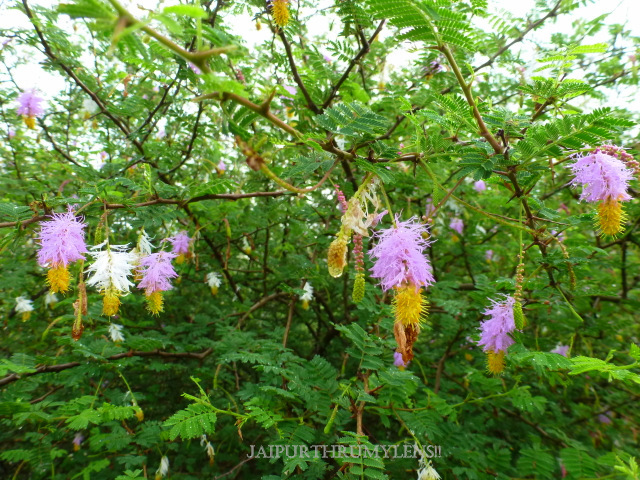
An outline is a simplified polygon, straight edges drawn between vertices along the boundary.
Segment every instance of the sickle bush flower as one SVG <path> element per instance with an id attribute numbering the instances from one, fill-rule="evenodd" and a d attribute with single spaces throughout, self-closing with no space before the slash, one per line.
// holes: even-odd
<path id="1" fill-rule="evenodd" d="M 479 180 L 475 182 L 474 183 L 474 188 L 476 191 L 476 192 L 480 193 L 486 190 L 487 188 L 486 184 L 483 180 Z"/>
<path id="2" fill-rule="evenodd" d="M 598 223 L 601 233 L 613 236 L 623 231 L 623 224 L 626 218 L 621 203 L 631 198 L 627 191 L 628 183 L 633 177 L 633 171 L 628 168 L 622 160 L 597 150 L 596 151 L 579 159 L 573 164 L 569 166 L 576 177 L 570 182 L 572 186 L 582 185 L 583 189 L 579 199 L 592 203 L 600 202 L 598 213 Z"/>
<path id="3" fill-rule="evenodd" d="M 119 343 L 124 341 L 125 340 L 123 334 L 122 335 L 123 326 L 119 324 L 111 323 L 110 324 L 108 328 L 108 332 L 111 339 L 114 343 Z"/>
<path id="4" fill-rule="evenodd" d="M 313 288 L 310 283 L 308 280 L 303 287 L 305 293 L 301 296 L 300 297 L 301 302 L 302 300 L 302 305 L 303 309 L 308 310 L 309 308 L 309 302 L 314 299 L 313 298 Z"/>
<path id="5" fill-rule="evenodd" d="M 405 364 L 413 358 L 412 348 L 420 329 L 420 323 L 427 314 L 428 304 L 421 289 L 434 283 L 431 265 L 423 252 L 431 243 L 423 238 L 428 235 L 427 227 L 419 223 L 415 217 L 403 222 L 396 215 L 396 225 L 373 235 L 378 239 L 377 245 L 368 252 L 374 263 L 371 276 L 380 280 L 380 284 L 384 291 L 394 289 L 396 293 L 393 302 L 395 316 L 394 335 Z"/>
<path id="6" fill-rule="evenodd" d="M 23 296 L 20 296 L 15 299 L 16 301 L 15 312 L 21 314 L 22 322 L 26 321 L 31 317 L 31 313 L 34 309 L 33 305 L 33 301 Z"/>
<path id="7" fill-rule="evenodd" d="M 141 259 L 140 264 L 140 268 L 142 279 L 137 287 L 144 290 L 147 298 L 149 311 L 155 315 L 163 311 L 163 300 L 161 292 L 173 289 L 170 279 L 178 277 L 170 261 L 177 255 L 167 252 L 159 252 L 147 256 Z"/>
<path id="8" fill-rule="evenodd" d="M 71 207 L 64 213 L 51 215 L 52 220 L 42 222 L 38 239 L 40 246 L 37 256 L 39 264 L 44 267 L 50 267 L 46 278 L 52 293 L 63 292 L 68 290 L 70 279 L 68 268 L 69 263 L 86 259 L 82 254 L 88 252 L 84 239 L 86 226 L 79 217 L 75 216 Z"/>
<path id="9" fill-rule="evenodd" d="M 419 224 L 415 216 L 402 223 L 396 214 L 396 225 L 373 235 L 379 240 L 376 246 L 370 250 L 369 254 L 374 262 L 371 277 L 380 279 L 380 283 L 384 291 L 410 284 L 416 287 L 432 285 L 434 281 L 431 265 L 423 252 L 432 243 L 424 239 L 423 234 L 429 235 L 426 226 Z"/>
<path id="10" fill-rule="evenodd" d="M 510 335 L 516 328 L 514 317 L 514 312 L 515 298 L 508 296 L 501 301 L 490 300 L 493 304 L 482 313 L 490 318 L 481 323 L 480 327 L 481 333 L 481 337 L 478 343 L 488 355 L 488 368 L 491 373 L 498 374 L 504 370 L 504 359 L 505 353 L 509 346 L 515 343 Z"/>
<path id="11" fill-rule="evenodd" d="M 289 3 L 289 0 L 272 0 L 271 4 L 272 8 L 272 14 L 275 22 L 278 26 L 283 27 L 287 25 L 289 21 L 290 16 L 288 7 Z"/>
<path id="12" fill-rule="evenodd" d="M 191 252 L 189 251 L 189 247 L 192 240 L 184 230 L 174 236 L 164 239 L 172 244 L 172 253 L 177 254 L 176 264 L 182 264 L 187 259 L 191 257 Z"/>
<path id="13" fill-rule="evenodd" d="M 129 293 L 129 288 L 134 284 L 127 278 L 132 275 L 132 271 L 135 267 L 134 263 L 137 259 L 135 253 L 126 251 L 127 245 L 108 245 L 105 241 L 103 243 L 91 248 L 95 251 L 89 254 L 95 258 L 94 263 L 88 267 L 87 273 L 93 275 L 87 280 L 86 284 L 90 286 L 96 286 L 103 296 L 103 314 L 109 316 L 113 316 L 117 314 L 120 306 L 120 301 L 119 297 Z M 103 250 L 98 250 L 104 246 L 107 247 Z"/>
<path id="14" fill-rule="evenodd" d="M 35 121 L 36 117 L 40 117 L 45 113 L 42 104 L 45 101 L 35 89 L 29 89 L 31 90 L 26 90 L 20 94 L 17 100 L 18 104 L 17 113 L 22 116 L 26 126 L 31 129 L 35 129 Z"/>
<path id="15" fill-rule="evenodd" d="M 215 272 L 210 272 L 206 275 L 205 280 L 211 290 L 212 295 L 216 296 L 221 285 L 221 278 L 219 274 Z"/>
<path id="16" fill-rule="evenodd" d="M 462 219 L 458 218 L 454 218 L 450 223 L 449 227 L 453 230 L 457 232 L 458 234 L 462 235 L 464 227 L 464 223 Z"/>

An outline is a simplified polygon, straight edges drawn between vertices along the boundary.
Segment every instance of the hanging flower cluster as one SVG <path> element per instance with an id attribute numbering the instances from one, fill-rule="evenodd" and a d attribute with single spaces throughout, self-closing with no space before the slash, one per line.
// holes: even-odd
<path id="1" fill-rule="evenodd" d="M 379 243 L 368 253 L 374 262 L 371 276 L 380 280 L 381 287 L 386 291 L 393 289 L 396 293 L 393 302 L 395 317 L 394 333 L 400 354 L 405 365 L 413 358 L 413 347 L 420 330 L 420 325 L 428 313 L 428 303 L 423 294 L 422 288 L 434 284 L 432 268 L 424 253 L 430 242 L 424 238 L 428 233 L 426 226 L 419 223 L 415 217 L 403 222 L 396 216 L 395 225 L 376 234 Z"/>
<path id="2" fill-rule="evenodd" d="M 34 309 L 33 305 L 33 301 L 23 296 L 20 296 L 15 299 L 16 301 L 15 312 L 21 314 L 22 322 L 29 320 L 31 313 Z"/>
<path id="3" fill-rule="evenodd" d="M 304 293 L 301 297 L 300 295 L 300 300 L 302 301 L 302 305 L 303 309 L 308 310 L 309 308 L 309 302 L 314 299 L 313 298 L 313 288 L 308 280 L 303 287 Z"/>
<path id="4" fill-rule="evenodd" d="M 336 238 L 329 247 L 327 260 L 329 274 L 336 278 L 341 276 L 346 265 L 348 247 L 352 234 L 360 235 L 364 237 L 369 237 L 368 229 L 379 222 L 386 212 L 378 213 L 381 203 L 376 193 L 377 181 L 374 177 L 365 180 L 353 197 L 346 204 L 346 209 L 341 219 L 342 226 Z M 338 195 L 341 208 L 345 209 L 339 194 Z M 369 204 L 373 205 L 374 211 L 369 213 Z"/>
<path id="5" fill-rule="evenodd" d="M 177 258 L 175 254 L 163 251 L 144 256 L 140 262 L 140 268 L 142 279 L 137 288 L 144 289 L 148 304 L 148 308 L 151 313 L 157 314 L 163 311 L 163 301 L 162 292 L 173 288 L 170 281 L 173 278 L 179 277 L 171 263 L 172 258 Z"/>
<path id="6" fill-rule="evenodd" d="M 70 206 L 66 213 L 51 215 L 52 220 L 41 223 L 41 230 L 38 237 L 40 248 L 37 256 L 40 266 L 50 267 L 46 277 L 52 293 L 64 293 L 69 289 L 70 277 L 68 265 L 78 260 L 85 260 L 83 253 L 88 253 L 84 238 L 85 236 L 84 230 L 86 226 L 81 219 L 75 216 Z"/>
<path id="7" fill-rule="evenodd" d="M 193 256 L 189 250 L 190 245 L 192 240 L 185 231 L 180 231 L 177 235 L 170 237 L 165 240 L 172 244 L 172 253 L 177 254 L 176 263 L 181 264 Z"/>
<path id="8" fill-rule="evenodd" d="M 205 280 L 211 290 L 212 295 L 217 295 L 220 286 L 222 282 L 221 277 L 218 273 L 214 272 L 210 272 L 206 274 Z"/>
<path id="9" fill-rule="evenodd" d="M 580 185 L 584 188 L 579 199 L 594 203 L 599 202 L 598 215 L 598 227 L 602 234 L 613 236 L 623 231 L 623 225 L 626 218 L 621 202 L 628 201 L 632 197 L 627 193 L 628 183 L 633 177 L 633 171 L 628 168 L 623 161 L 597 149 L 596 151 L 579 159 L 573 164 L 569 166 L 576 177 L 570 183 L 574 186 Z"/>
<path id="10" fill-rule="evenodd" d="M 38 92 L 34 89 L 26 90 L 20 94 L 17 100 L 18 104 L 17 113 L 22 116 L 25 124 L 29 129 L 35 129 L 35 124 L 36 118 L 41 117 L 44 113 L 44 108 L 41 104 L 45 101 Z"/>
<path id="11" fill-rule="evenodd" d="M 134 285 L 129 279 L 135 267 L 134 263 L 137 259 L 136 254 L 127 250 L 127 245 L 109 245 L 106 241 L 91 249 L 90 255 L 94 257 L 94 261 L 85 272 L 91 275 L 87 280 L 87 285 L 97 287 L 103 297 L 103 314 L 107 316 L 113 316 L 118 313 L 120 305 L 120 297 L 129 293 L 129 288 Z"/>
<path id="12" fill-rule="evenodd" d="M 491 300 L 491 307 L 484 310 L 484 315 L 491 317 L 480 324 L 481 337 L 478 343 L 487 354 L 489 372 L 496 374 L 501 373 L 505 367 L 504 357 L 508 347 L 515 343 L 510 334 L 516 330 L 516 326 L 514 318 L 514 306 L 516 302 L 513 297 L 509 296 L 500 301 Z"/>

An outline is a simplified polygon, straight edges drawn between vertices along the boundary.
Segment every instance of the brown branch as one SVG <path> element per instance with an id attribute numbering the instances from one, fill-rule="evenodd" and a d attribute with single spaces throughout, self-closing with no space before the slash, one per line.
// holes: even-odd
<path id="1" fill-rule="evenodd" d="M 368 42 L 364 41 L 361 49 L 355 57 L 350 62 L 342 76 L 332 88 L 330 94 L 323 104 L 321 109 L 323 110 L 328 107 L 336 96 L 341 86 L 348 78 L 353 68 L 370 50 L 370 45 L 375 39 L 382 29 L 386 21 L 383 19 L 380 23 Z"/>
<path id="2" fill-rule="evenodd" d="M 236 326 L 237 329 L 240 329 L 245 320 L 254 312 L 271 301 L 288 295 L 287 293 L 283 292 L 277 292 L 267 296 L 261 299 L 249 308 L 249 310 L 243 313 Z"/>
<path id="3" fill-rule="evenodd" d="M 234 201 L 247 198 L 266 197 L 279 197 L 285 195 L 291 195 L 291 193 L 286 191 L 275 191 L 273 192 L 254 192 L 235 194 L 207 194 L 194 197 L 188 200 L 157 198 L 153 200 L 132 204 L 104 203 L 103 207 L 109 210 L 122 209 L 129 209 L 159 205 L 176 205 L 183 206 L 189 204 L 207 200 L 213 200 L 217 199 Z M 46 215 L 39 215 L 22 221 L 16 222 L 4 222 L 0 223 L 0 228 L 14 227 L 19 225 L 21 226 L 45 220 L 50 217 Z"/>
<path id="4" fill-rule="evenodd" d="M 296 67 L 291 48 L 290 44 L 287 39 L 283 29 L 279 28 L 278 33 L 284 45 L 289 64 L 295 81 L 302 93 L 307 103 L 307 107 L 316 114 L 322 113 L 321 111 L 311 98 L 305 86 L 304 85 Z"/>
<path id="5" fill-rule="evenodd" d="M 164 358 L 192 358 L 202 360 L 213 352 L 213 348 L 209 348 L 199 353 L 189 352 L 169 352 L 157 350 L 149 351 L 130 351 L 117 354 L 104 358 L 109 361 L 130 357 L 151 357 L 158 356 Z M 0 387 L 14 382 L 20 379 L 44 373 L 55 373 L 79 366 L 84 364 L 84 362 L 70 362 L 62 364 L 41 366 L 36 368 L 35 372 L 30 372 L 19 374 L 15 373 L 7 375 L 0 379 Z"/>

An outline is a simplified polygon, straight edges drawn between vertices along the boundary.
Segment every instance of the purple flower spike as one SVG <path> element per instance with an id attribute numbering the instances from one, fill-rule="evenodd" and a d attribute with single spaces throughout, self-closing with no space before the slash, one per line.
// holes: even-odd
<path id="1" fill-rule="evenodd" d="M 179 255 L 182 254 L 187 254 L 189 250 L 189 244 L 191 239 L 185 231 L 182 231 L 175 236 L 165 239 L 172 244 L 172 253 Z"/>
<path id="2" fill-rule="evenodd" d="M 484 315 L 490 316 L 490 319 L 483 321 L 480 326 L 481 336 L 478 345 L 483 346 L 483 351 L 497 353 L 501 351 L 506 351 L 508 347 L 515 343 L 509 334 L 516 329 L 513 312 L 515 301 L 513 297 L 507 296 L 503 301 L 499 302 L 491 300 L 492 304 L 491 307 L 484 311 Z"/>
<path id="3" fill-rule="evenodd" d="M 458 234 L 462 235 L 464 227 L 464 222 L 459 218 L 454 218 L 450 223 L 449 227 L 453 230 L 457 232 Z"/>
<path id="4" fill-rule="evenodd" d="M 576 177 L 570 182 L 572 186 L 582 185 L 583 190 L 579 199 L 591 202 L 603 201 L 608 199 L 625 201 L 631 198 L 627 191 L 628 183 L 633 177 L 633 171 L 627 168 L 624 162 L 610 155 L 598 151 L 578 159 L 576 163 L 569 165 Z"/>
<path id="5" fill-rule="evenodd" d="M 173 278 L 178 277 L 170 261 L 178 255 L 162 251 L 157 253 L 151 254 L 144 257 L 140 260 L 140 272 L 143 277 L 138 286 L 139 289 L 145 289 L 146 296 L 158 291 L 166 291 L 173 288 L 170 281 Z"/>
<path id="6" fill-rule="evenodd" d="M 394 352 L 394 366 L 399 367 L 406 367 L 406 365 L 400 352 Z"/>
<path id="7" fill-rule="evenodd" d="M 474 188 L 479 194 L 487 189 L 486 183 L 483 180 L 479 180 L 474 183 Z"/>
<path id="8" fill-rule="evenodd" d="M 40 117 L 45 113 L 42 104 L 45 101 L 35 89 L 29 89 L 31 90 L 26 90 L 20 94 L 17 100 L 18 102 L 18 107 L 17 112 L 19 115 L 23 115 L 27 117 Z"/>
<path id="9" fill-rule="evenodd" d="M 41 230 L 38 237 L 40 245 L 40 249 L 38 253 L 38 261 L 41 266 L 45 266 L 56 267 L 61 265 L 65 267 L 70 263 L 84 259 L 83 253 L 88 253 L 84 239 L 86 224 L 82 223 L 82 219 L 75 216 L 71 207 L 69 207 L 67 213 L 55 214 L 51 216 L 52 220 L 41 223 Z"/>
<path id="10" fill-rule="evenodd" d="M 432 274 L 432 267 L 423 252 L 431 243 L 423 238 L 423 234 L 427 234 L 427 228 L 418 222 L 415 216 L 402 223 L 396 215 L 397 226 L 373 234 L 379 240 L 376 246 L 368 253 L 375 263 L 371 270 L 373 278 L 378 278 L 382 287 L 385 291 L 395 287 L 412 284 L 417 287 L 430 285 L 434 283 L 434 278 Z"/>

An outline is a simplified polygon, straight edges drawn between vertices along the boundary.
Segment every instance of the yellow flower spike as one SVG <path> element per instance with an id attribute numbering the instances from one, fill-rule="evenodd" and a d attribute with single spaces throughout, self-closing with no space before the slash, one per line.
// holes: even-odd
<path id="1" fill-rule="evenodd" d="M 29 320 L 31 316 L 31 312 L 24 312 L 21 314 L 21 318 L 23 322 L 25 322 Z"/>
<path id="2" fill-rule="evenodd" d="M 176 258 L 176 264 L 180 265 L 184 263 L 185 261 L 185 255 L 183 254 L 179 254 Z"/>
<path id="3" fill-rule="evenodd" d="M 309 308 L 309 301 L 307 300 L 303 300 L 302 303 L 302 307 L 304 310 L 308 310 Z"/>
<path id="4" fill-rule="evenodd" d="M 211 292 L 213 296 L 217 295 L 219 289 L 217 288 L 219 287 L 212 286 L 211 288 Z"/>
<path id="5" fill-rule="evenodd" d="M 163 301 L 162 292 L 158 290 L 148 295 L 147 296 L 147 300 L 148 304 L 147 307 L 149 311 L 153 314 L 158 314 L 163 311 Z"/>
<path id="6" fill-rule="evenodd" d="M 623 225 L 626 221 L 627 217 L 620 202 L 611 198 L 610 198 L 600 203 L 598 210 L 598 219 L 597 223 L 600 232 L 605 235 L 614 236 L 624 231 Z"/>
<path id="7" fill-rule="evenodd" d="M 489 372 L 495 375 L 499 375 L 504 371 L 505 367 L 505 361 L 504 359 L 505 355 L 505 351 L 498 351 L 498 353 L 494 353 L 492 350 L 487 353 L 487 367 Z"/>
<path id="8" fill-rule="evenodd" d="M 117 314 L 119 310 L 120 302 L 119 296 L 113 291 L 107 291 L 103 299 L 103 314 L 107 316 L 113 316 Z"/>
<path id="9" fill-rule="evenodd" d="M 396 321 L 401 323 L 405 326 L 413 325 L 418 326 L 426 317 L 428 313 L 428 301 L 423 297 L 422 288 L 418 288 L 414 285 L 410 284 L 396 289 L 396 294 L 393 301 L 393 305 Z"/>
<path id="10" fill-rule="evenodd" d="M 26 126 L 30 129 L 35 129 L 36 123 L 36 118 L 33 116 L 23 116 L 23 120 Z"/>
<path id="11" fill-rule="evenodd" d="M 61 264 L 51 269 L 47 272 L 47 282 L 50 286 L 51 293 L 66 293 L 69 287 L 70 281 L 70 274 L 67 267 Z"/>
<path id="12" fill-rule="evenodd" d="M 289 21 L 290 17 L 288 6 L 290 0 L 273 0 L 272 7 L 272 11 L 273 17 L 275 21 L 278 26 L 283 27 L 287 25 Z"/>

